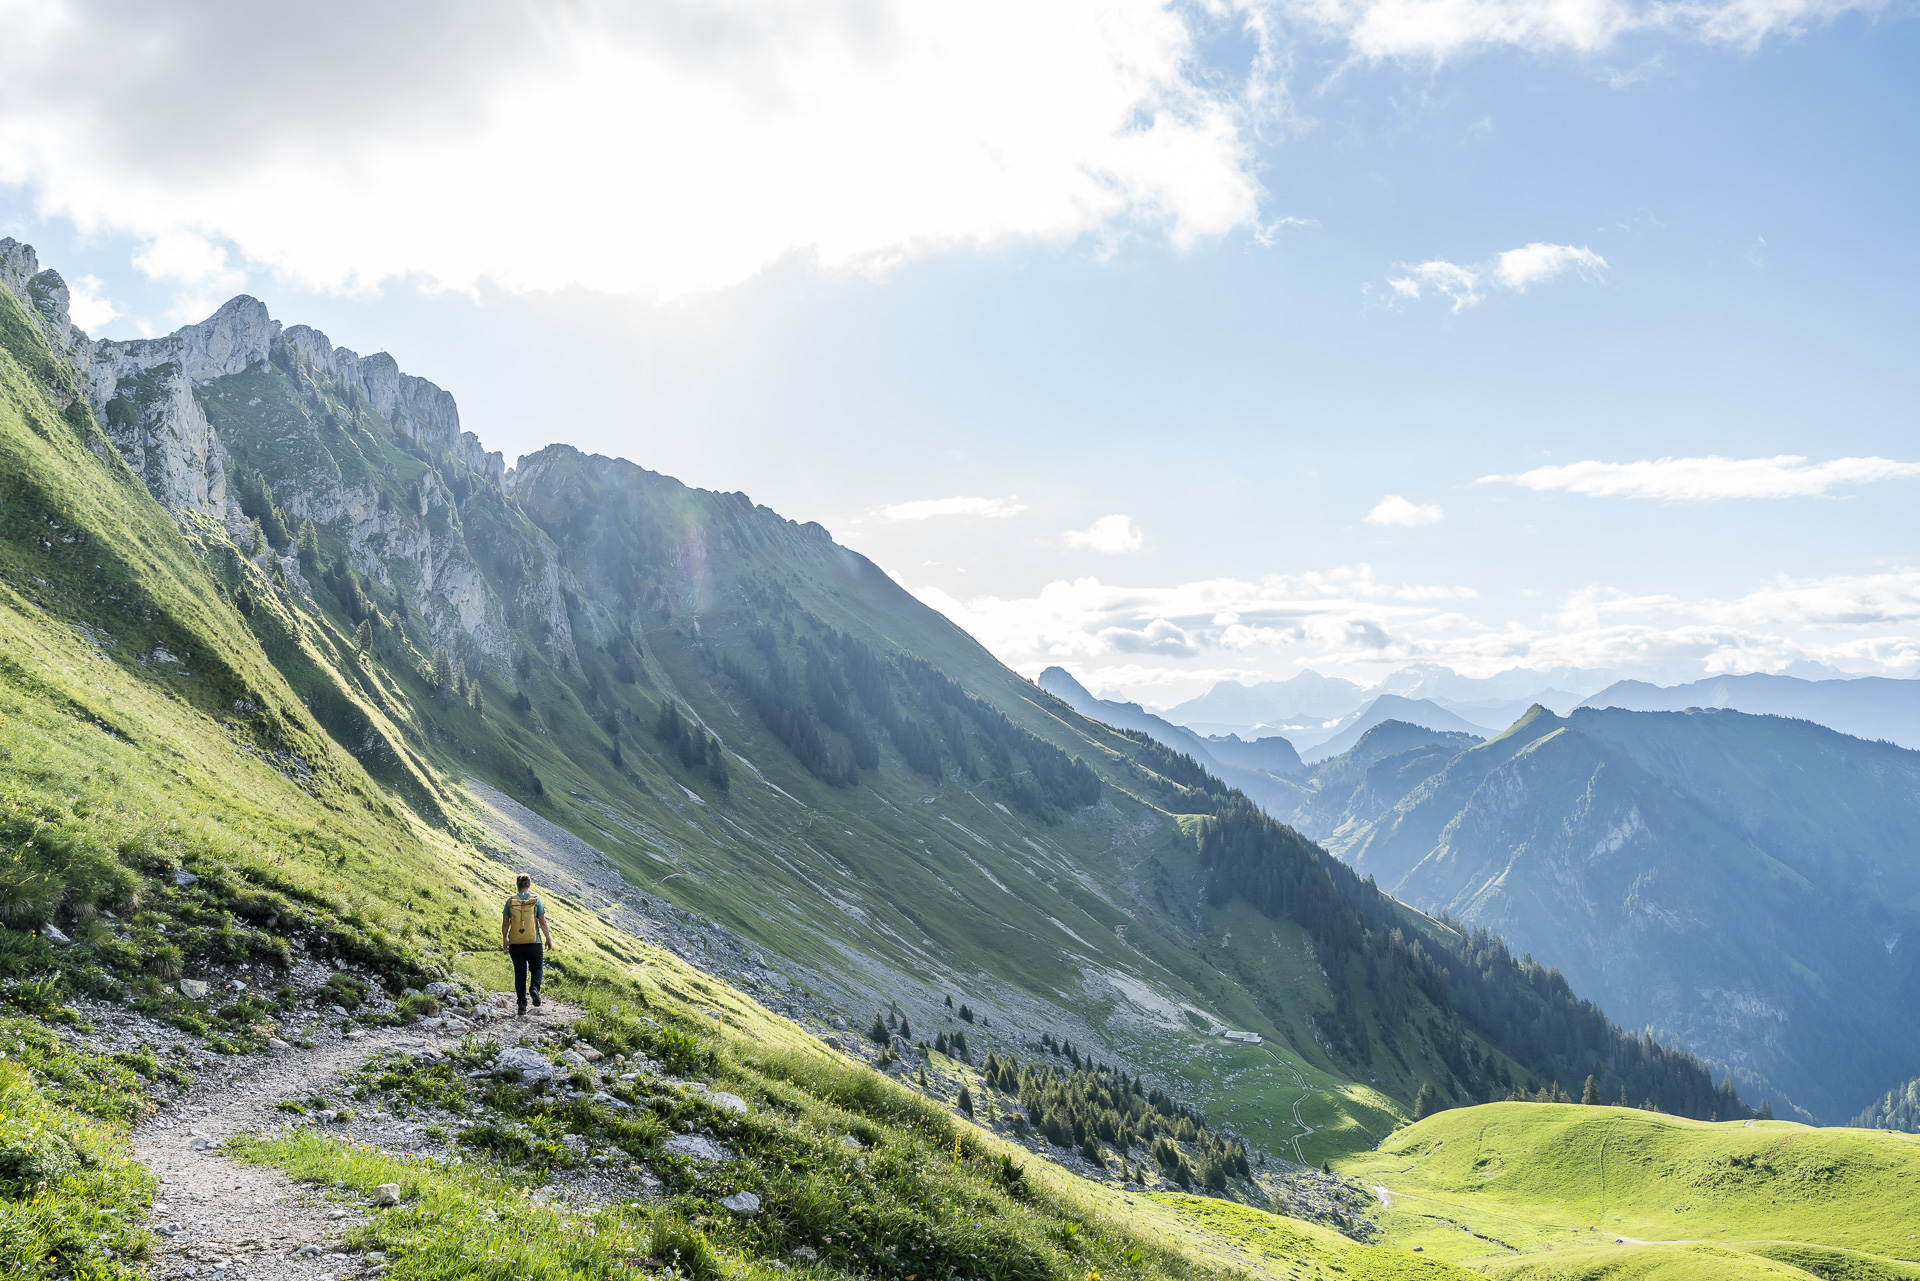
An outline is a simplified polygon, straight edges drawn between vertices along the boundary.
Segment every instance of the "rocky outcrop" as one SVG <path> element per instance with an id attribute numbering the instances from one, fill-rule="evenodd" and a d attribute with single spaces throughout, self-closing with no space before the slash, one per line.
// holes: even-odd
<path id="1" fill-rule="evenodd" d="M 195 393 L 196 387 L 267 360 L 279 327 L 259 300 L 241 295 L 224 304 L 211 318 L 162 338 L 94 343 L 86 376 L 97 417 L 118 449 L 164 507 L 228 517 L 226 454 Z"/>
<path id="2" fill-rule="evenodd" d="M 282 339 L 287 366 L 297 374 L 302 372 L 329 380 L 344 393 L 361 396 L 404 437 L 431 450 L 446 451 L 459 462 L 500 484 L 505 476 L 503 454 L 485 452 L 477 436 L 462 431 L 453 395 L 428 380 L 402 373 L 393 357 L 385 352 L 362 358 L 348 348 L 335 348 L 324 333 L 302 324 L 286 329 Z"/>
<path id="3" fill-rule="evenodd" d="M 0 285 L 18 296 L 71 367 L 108 439 L 161 504 L 177 515 L 202 514 L 220 520 L 238 544 L 250 546 L 252 518 L 241 509 L 233 450 L 265 474 L 277 501 L 296 522 L 308 518 L 343 541 L 352 567 L 398 596 L 424 621 L 434 640 L 468 659 L 490 659 L 504 679 L 514 659 L 513 625 L 528 625 L 556 661 L 577 660 L 565 593 L 570 582 L 549 539 L 529 524 L 492 546 L 496 578 L 483 571 L 465 537 L 460 510 L 474 479 L 504 491 L 508 483 L 502 453 L 485 451 L 476 435 L 462 430 L 454 396 L 430 381 L 404 373 L 387 352 L 362 357 L 309 326 L 282 327 L 255 297 L 236 296 L 205 320 L 163 337 L 128 341 L 91 339 L 70 322 L 68 286 L 56 272 L 42 269 L 31 246 L 0 238 Z M 337 434 L 350 429 L 369 429 L 431 464 L 416 480 L 402 486 L 390 462 L 382 469 Z M 271 550 L 295 592 L 309 597 L 313 590 L 288 547 Z M 222 382 L 264 372 L 270 381 L 290 377 L 292 394 L 280 400 L 261 383 Z"/>

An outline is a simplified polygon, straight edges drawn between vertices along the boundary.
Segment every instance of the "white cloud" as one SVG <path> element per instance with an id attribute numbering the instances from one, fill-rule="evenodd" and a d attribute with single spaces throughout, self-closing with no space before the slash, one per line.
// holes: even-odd
<path id="1" fill-rule="evenodd" d="M 1437 62 L 1495 46 L 1538 52 L 1598 53 L 1632 32 L 1657 32 L 1708 42 L 1753 48 L 1771 36 L 1796 33 L 1851 12 L 1879 13 L 1883 0 L 1484 0 L 1283 0 L 1282 9 L 1300 24 L 1348 44 L 1356 57 L 1369 61 L 1396 60 Z"/>
<path id="2" fill-rule="evenodd" d="M 25 185 L 41 214 L 176 246 L 195 240 L 317 288 L 363 287 L 400 276 L 447 288 L 647 290 L 667 297 L 738 282 L 795 253 L 831 269 L 873 270 L 940 248 L 1149 231 L 1180 247 L 1261 223 L 1252 134 L 1269 106 L 1257 14 L 1230 6 L 1203 12 L 1164 0 L 981 0 L 961 6 L 894 0 L 742 0 L 716 5 L 474 0 L 397 6 L 340 0 L 322 23 L 303 10 L 262 10 L 237 23 L 226 5 L 129 6 L 103 0 L 0 0 L 0 181 Z M 1235 71 L 1201 63 L 1196 27 L 1245 23 L 1257 50 Z"/>
<path id="3" fill-rule="evenodd" d="M 1769 458 L 1735 459 L 1721 457 L 1663 458 L 1626 463 L 1590 461 L 1536 468 L 1520 474 L 1483 476 L 1479 483 L 1509 482 L 1536 491 L 1558 490 L 1590 496 L 1691 501 L 1822 496 L 1835 487 L 1920 476 L 1920 464 L 1877 457 L 1848 457 L 1815 464 L 1802 456 L 1782 455 Z"/>
<path id="4" fill-rule="evenodd" d="M 1407 663 L 1438 663 L 1472 677 L 1517 667 L 1539 670 L 1562 667 L 1627 671 L 1676 681 L 1733 671 L 1782 671 L 1799 662 L 1824 663 L 1850 672 L 1912 675 L 1920 671 L 1920 568 L 1895 568 L 1872 574 L 1771 580 L 1733 598 L 1685 599 L 1668 595 L 1631 595 L 1596 586 L 1573 592 L 1537 618 L 1525 622 L 1474 610 L 1471 588 L 1380 581 L 1365 564 L 1306 574 L 1196 581 L 1168 587 L 1113 586 L 1093 577 L 1048 583 L 1032 598 L 960 598 L 935 588 L 914 593 L 970 632 L 1002 660 L 1029 675 L 1052 663 L 1069 664 L 1090 688 L 1173 691 L 1156 701 L 1176 701 L 1220 679 L 1281 679 L 1309 666 L 1365 682 Z"/>
<path id="5" fill-rule="evenodd" d="M 1537 242 L 1501 253 L 1483 263 L 1465 266 L 1444 260 L 1398 265 L 1402 274 L 1386 281 L 1397 297 L 1416 301 L 1428 290 L 1451 299 L 1454 313 L 1480 304 L 1491 287 L 1522 293 L 1533 285 L 1547 282 L 1572 271 L 1591 281 L 1605 280 L 1611 269 L 1603 257 L 1585 247 Z"/>
<path id="6" fill-rule="evenodd" d="M 1411 527 L 1428 525 L 1442 521 L 1444 514 L 1442 508 L 1433 504 L 1417 505 L 1399 495 L 1386 495 L 1368 513 L 1364 519 L 1373 524 Z"/>
<path id="7" fill-rule="evenodd" d="M 1064 544 L 1069 548 L 1086 549 L 1112 554 L 1138 552 L 1144 547 L 1144 534 L 1125 514 L 1113 514 L 1097 518 L 1087 529 L 1066 531 L 1062 536 Z"/>
<path id="8" fill-rule="evenodd" d="M 83 330 L 94 330 L 110 322 L 120 314 L 117 306 L 105 297 L 105 284 L 93 275 L 84 275 L 69 283 L 69 315 L 73 323 Z"/>
<path id="9" fill-rule="evenodd" d="M 881 515 L 893 521 L 915 521 L 948 517 L 965 517 L 998 519 L 1012 517 L 1027 510 L 1026 505 L 1013 498 L 952 497 L 942 499 L 916 500 L 881 507 Z"/>
<path id="10" fill-rule="evenodd" d="M 1610 269 L 1604 259 L 1587 248 L 1537 242 L 1499 254 L 1492 275 L 1502 286 L 1523 293 L 1531 284 L 1548 282 L 1571 269 L 1590 279 L 1603 279 Z"/>

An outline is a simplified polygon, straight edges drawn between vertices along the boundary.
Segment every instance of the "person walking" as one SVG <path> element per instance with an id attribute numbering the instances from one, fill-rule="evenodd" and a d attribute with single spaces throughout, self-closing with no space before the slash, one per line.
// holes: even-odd
<path id="1" fill-rule="evenodd" d="M 532 891 L 530 875 L 522 873 L 516 877 L 516 893 L 505 901 L 502 924 L 502 950 L 512 958 L 519 1015 L 527 1013 L 529 997 L 536 1008 L 541 1005 L 541 991 L 545 949 L 552 948 L 551 934 L 542 902 Z"/>

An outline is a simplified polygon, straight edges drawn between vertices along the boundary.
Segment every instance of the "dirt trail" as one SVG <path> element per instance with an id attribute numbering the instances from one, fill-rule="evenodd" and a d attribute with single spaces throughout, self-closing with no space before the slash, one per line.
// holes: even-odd
<path id="1" fill-rule="evenodd" d="M 231 1160 L 217 1146 L 238 1134 L 312 1124 L 274 1109 L 279 1100 L 338 1094 L 340 1078 L 383 1049 L 455 1046 L 474 1027 L 457 1019 L 435 1028 L 371 1029 L 358 1038 L 333 1037 L 310 1051 L 291 1050 L 278 1057 L 244 1061 L 231 1076 L 202 1077 L 176 1107 L 141 1124 L 132 1135 L 135 1156 L 161 1180 L 150 1215 L 157 1241 L 152 1270 L 154 1277 L 215 1279 L 251 1277 L 311 1281 L 377 1273 L 379 1260 L 344 1253 L 339 1244 L 343 1230 L 364 1220 L 365 1208 L 358 1199 L 329 1201 L 319 1189 L 294 1183 L 278 1171 Z M 535 1033 L 558 1021 L 571 1022 L 578 1012 L 550 1001 L 526 1019 L 482 1018 L 480 1031 Z M 488 1013 L 508 1013 L 497 1005 Z"/>

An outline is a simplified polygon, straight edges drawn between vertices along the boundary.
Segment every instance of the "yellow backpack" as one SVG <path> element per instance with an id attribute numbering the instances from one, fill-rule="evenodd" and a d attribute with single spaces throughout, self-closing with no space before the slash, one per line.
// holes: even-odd
<path id="1" fill-rule="evenodd" d="M 508 900 L 509 930 L 510 941 L 514 943 L 529 943 L 538 941 L 537 920 L 538 899 L 529 893 L 516 895 Z"/>

